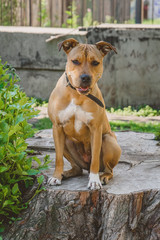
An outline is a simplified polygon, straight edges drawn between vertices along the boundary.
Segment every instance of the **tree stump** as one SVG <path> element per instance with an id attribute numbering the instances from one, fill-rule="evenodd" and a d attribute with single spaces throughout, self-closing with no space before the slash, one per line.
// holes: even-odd
<path id="1" fill-rule="evenodd" d="M 45 183 L 46 190 L 37 195 L 29 204 L 29 208 L 24 211 L 20 214 L 21 219 L 13 224 L 11 228 L 7 230 L 4 235 L 4 240 L 101 240 L 160 240 L 160 148 L 153 139 L 154 134 L 145 134 L 130 132 L 117 132 L 118 141 L 122 148 L 122 156 L 119 164 L 115 167 L 113 179 L 99 191 L 91 191 L 87 189 L 88 177 L 86 170 L 82 176 L 62 181 L 62 186 L 49 186 Z M 29 146 L 40 151 L 44 154 L 50 154 L 53 159 L 56 155 L 53 151 L 54 147 L 51 130 L 41 131 L 35 138 L 28 140 Z M 45 172 L 46 178 L 51 176 L 54 166 L 54 161 L 51 168 Z M 70 165 L 65 161 L 65 168 L 68 169 Z M 43 158 L 43 155 L 37 157 Z"/>

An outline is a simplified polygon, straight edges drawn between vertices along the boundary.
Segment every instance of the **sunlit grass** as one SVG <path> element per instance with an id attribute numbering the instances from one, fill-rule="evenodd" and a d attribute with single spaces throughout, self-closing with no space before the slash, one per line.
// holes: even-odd
<path id="1" fill-rule="evenodd" d="M 130 121 L 129 122 L 123 121 L 112 121 L 110 122 L 111 128 L 114 131 L 133 131 L 138 132 L 155 133 L 160 132 L 160 123 L 155 123 L 147 122 L 149 123 L 140 122 L 142 123 Z"/>

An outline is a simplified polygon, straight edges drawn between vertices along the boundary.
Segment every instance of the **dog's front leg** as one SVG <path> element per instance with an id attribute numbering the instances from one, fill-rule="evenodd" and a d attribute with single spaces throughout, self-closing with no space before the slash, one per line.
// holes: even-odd
<path id="1" fill-rule="evenodd" d="M 102 130 L 100 126 L 99 128 L 95 128 L 92 132 L 91 130 L 91 141 L 92 157 L 90 169 L 90 173 L 89 178 L 88 188 L 90 188 L 92 190 L 96 189 L 100 189 L 102 187 L 99 176 L 100 157 L 101 148 L 102 144 Z"/>
<path id="2" fill-rule="evenodd" d="M 53 135 L 55 144 L 56 156 L 55 170 L 53 176 L 54 177 L 49 178 L 48 182 L 50 186 L 51 185 L 60 185 L 61 183 L 62 176 L 64 163 L 63 160 L 64 144 L 65 138 L 62 126 L 61 126 L 57 124 L 55 125 L 53 125 Z"/>

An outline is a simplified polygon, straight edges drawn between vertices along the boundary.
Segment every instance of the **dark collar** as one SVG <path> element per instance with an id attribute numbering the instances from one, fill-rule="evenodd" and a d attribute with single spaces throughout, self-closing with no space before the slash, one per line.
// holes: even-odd
<path id="1" fill-rule="evenodd" d="M 89 95 L 84 95 L 89 98 L 96 103 L 101 107 L 104 108 L 104 105 L 98 98 L 91 94 L 87 94 Z M 69 81 L 67 74 L 65 72 L 67 82 L 67 86 L 69 86 L 73 89 L 76 90 L 76 88 L 72 86 L 70 82 Z"/>

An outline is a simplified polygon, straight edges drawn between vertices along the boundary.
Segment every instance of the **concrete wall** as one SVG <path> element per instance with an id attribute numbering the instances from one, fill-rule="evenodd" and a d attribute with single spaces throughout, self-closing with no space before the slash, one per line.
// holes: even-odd
<path id="1" fill-rule="evenodd" d="M 101 40 L 107 41 L 114 45 L 117 49 L 118 53 L 117 55 L 113 53 L 109 54 L 104 60 L 104 70 L 103 79 L 101 80 L 99 85 L 104 95 L 105 101 L 108 106 L 126 106 L 130 105 L 135 106 L 139 105 L 148 104 L 156 108 L 160 108 L 160 27 L 154 28 L 146 26 L 144 29 L 143 25 L 134 26 L 118 25 L 109 28 L 102 24 L 100 29 L 95 29 L 90 33 L 88 35 L 88 43 L 94 43 Z"/>
<path id="2" fill-rule="evenodd" d="M 101 25 L 99 28 L 89 29 L 89 31 L 81 31 L 68 29 L 17 27 L 0 27 L 0 55 L 3 62 L 7 61 L 17 69 L 17 72 L 22 79 L 21 84 L 28 96 L 33 96 L 44 99 L 48 98 L 59 77 L 63 72 L 65 68 L 66 57 L 64 51 L 58 52 L 57 43 L 66 38 L 73 37 L 81 42 L 85 42 L 88 37 L 88 43 L 94 43 L 102 40 L 110 42 L 117 48 L 118 54 L 110 53 L 104 58 L 104 73 L 102 79 L 98 82 L 104 96 L 105 100 L 107 106 L 111 107 L 132 105 L 135 106 L 143 104 L 148 104 L 155 107 L 160 108 L 160 70 L 159 66 L 160 60 L 160 27 L 157 26 L 154 28 L 147 26 L 145 28 L 140 25 L 136 26 L 122 25 Z M 68 35 L 53 40 L 49 42 L 44 41 L 52 35 L 56 35 L 58 34 L 66 34 Z"/>
<path id="3" fill-rule="evenodd" d="M 58 42 L 62 41 L 65 38 L 61 38 L 48 42 L 45 41 L 52 36 L 62 34 L 67 34 L 67 38 L 70 37 L 74 37 L 70 35 L 71 29 L 38 28 L 32 27 L 0 27 L 0 55 L 3 62 L 7 61 L 11 65 L 16 68 L 17 72 L 21 79 L 21 85 L 24 89 L 28 96 L 33 96 L 38 98 L 47 99 L 55 86 L 57 81 L 64 71 L 65 67 L 66 59 L 66 54 L 62 51 L 59 53 L 57 46 Z M 81 33 L 72 30 L 72 33 L 77 40 L 81 42 L 85 42 L 85 34 Z"/>

